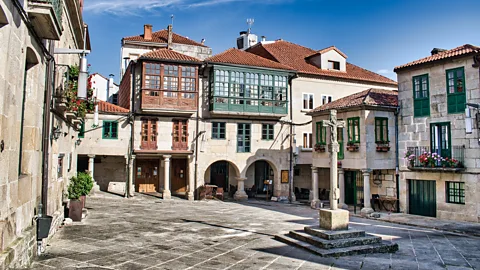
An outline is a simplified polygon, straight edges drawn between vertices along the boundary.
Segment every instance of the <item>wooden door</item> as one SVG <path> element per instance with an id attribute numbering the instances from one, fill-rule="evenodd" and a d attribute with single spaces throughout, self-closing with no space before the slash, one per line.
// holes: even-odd
<path id="1" fill-rule="evenodd" d="M 172 143 L 172 150 L 188 150 L 188 121 L 186 120 L 174 120 L 173 122 Z"/>
<path id="2" fill-rule="evenodd" d="M 158 149 L 157 148 L 157 119 L 142 119 L 141 138 L 141 149 L 154 150 Z"/>
<path id="3" fill-rule="evenodd" d="M 158 187 L 159 179 L 159 166 L 158 168 L 159 160 L 137 160 L 136 165 L 136 175 L 135 184 L 137 192 L 146 192 L 144 193 L 152 192 L 156 192 Z"/>
<path id="4" fill-rule="evenodd" d="M 185 193 L 187 189 L 186 187 L 187 185 L 188 174 L 187 173 L 187 160 L 185 159 L 172 159 L 171 164 L 172 162 L 171 173 L 171 189 L 172 193 Z"/>
<path id="5" fill-rule="evenodd" d="M 409 180 L 409 214 L 420 215 L 425 216 L 436 217 L 436 181 L 418 180 Z"/>

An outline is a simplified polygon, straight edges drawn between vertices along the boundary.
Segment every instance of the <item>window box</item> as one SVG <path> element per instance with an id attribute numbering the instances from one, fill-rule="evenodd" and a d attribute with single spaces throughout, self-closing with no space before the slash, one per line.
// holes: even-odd
<path id="1" fill-rule="evenodd" d="M 317 152 L 326 152 L 326 146 L 325 144 L 321 144 L 317 143 L 316 145 L 315 143 L 314 150 Z"/>
<path id="2" fill-rule="evenodd" d="M 359 150 L 359 143 L 355 143 L 349 142 L 351 143 L 348 143 L 347 147 L 347 151 L 354 152 L 358 152 Z"/>
<path id="3" fill-rule="evenodd" d="M 377 141 L 376 144 L 377 144 L 376 149 L 377 152 L 386 152 L 390 151 L 391 146 L 390 148 L 389 143 L 388 141 L 385 142 L 381 141 Z"/>

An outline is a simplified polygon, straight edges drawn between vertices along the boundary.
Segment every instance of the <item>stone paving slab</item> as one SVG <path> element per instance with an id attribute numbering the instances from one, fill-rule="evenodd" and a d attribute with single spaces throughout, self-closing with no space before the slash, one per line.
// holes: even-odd
<path id="1" fill-rule="evenodd" d="M 60 229 L 50 242 L 44 255 L 36 259 L 31 269 L 186 269 L 191 270 L 233 269 L 373 269 L 480 269 L 480 238 L 476 237 L 355 217 L 351 217 L 351 227 L 399 244 L 399 251 L 394 254 L 372 254 L 334 258 L 322 258 L 300 249 L 273 240 L 274 235 L 318 224 L 318 212 L 306 206 L 252 201 L 241 203 L 213 201 L 204 201 L 192 202 L 180 200 L 164 201 L 155 197 L 138 195 L 133 200 L 101 194 L 87 199 L 89 214 L 86 220 Z"/>

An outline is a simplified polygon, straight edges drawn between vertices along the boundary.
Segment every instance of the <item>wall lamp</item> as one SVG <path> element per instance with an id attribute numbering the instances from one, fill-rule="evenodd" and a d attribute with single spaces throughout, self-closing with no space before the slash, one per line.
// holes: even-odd
<path id="1" fill-rule="evenodd" d="M 51 137 L 52 139 L 57 140 L 58 140 L 60 136 L 62 133 L 61 128 L 58 126 L 56 127 L 52 130 Z"/>
<path id="2" fill-rule="evenodd" d="M 76 146 L 79 146 L 81 143 L 82 142 L 81 139 L 77 139 L 75 143 Z"/>

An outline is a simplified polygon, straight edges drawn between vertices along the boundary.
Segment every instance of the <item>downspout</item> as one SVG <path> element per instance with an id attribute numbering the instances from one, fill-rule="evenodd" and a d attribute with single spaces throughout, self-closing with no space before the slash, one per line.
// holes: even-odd
<path id="1" fill-rule="evenodd" d="M 400 198 L 399 171 L 399 145 L 398 140 L 399 142 L 398 134 L 399 136 L 398 120 L 400 109 L 398 106 L 394 114 L 395 116 L 395 146 L 396 166 L 396 195 L 397 199 L 396 204 L 396 213 L 400 213 Z"/>
<path id="2" fill-rule="evenodd" d="M 136 62 L 132 62 L 130 78 L 131 78 L 131 103 L 130 107 L 129 120 L 131 127 L 131 133 L 129 149 L 129 158 L 128 160 L 129 164 L 128 169 L 129 167 L 128 174 L 128 197 L 132 197 L 134 193 L 133 180 L 134 177 L 130 170 L 133 169 L 133 157 L 134 147 L 134 143 L 135 115 L 135 108 L 134 110 L 135 102 L 135 72 Z M 132 175 L 131 183 L 130 181 L 130 175 Z M 133 190 L 131 190 L 132 188 L 133 186 Z"/>
<path id="3" fill-rule="evenodd" d="M 199 122 L 200 114 L 199 116 L 200 108 L 200 104 L 197 103 L 196 122 L 195 150 L 194 171 L 194 201 L 196 197 L 199 200 L 199 196 L 197 187 L 198 175 L 197 177 L 198 169 L 198 148 L 200 132 L 199 131 Z M 197 91 L 198 95 L 199 95 L 197 98 L 197 102 L 203 99 L 200 99 L 200 91 Z M 197 87 L 201 86 L 199 84 L 200 78 L 198 78 Z M 204 71 L 205 65 L 202 65 L 200 68 Z M 198 73 L 199 75 L 200 73 L 200 69 Z M 203 88 L 203 83 L 202 86 Z"/>
<path id="4" fill-rule="evenodd" d="M 289 132 L 290 140 L 289 167 L 289 196 L 288 194 L 289 203 L 293 202 L 292 194 L 293 190 L 293 178 L 294 180 L 293 173 L 294 169 L 293 168 L 293 160 L 294 156 L 293 151 L 293 142 L 294 138 L 293 129 L 293 79 L 299 77 L 297 76 L 299 75 L 295 74 L 289 79 L 290 97 L 289 101 L 290 121 L 290 128 Z"/>
<path id="5" fill-rule="evenodd" d="M 42 213 L 48 214 L 48 189 L 49 167 L 49 145 L 51 122 L 51 116 L 50 111 L 52 104 L 52 89 L 54 81 L 53 77 L 55 61 L 51 55 L 47 58 L 46 83 L 46 90 L 44 98 L 43 123 L 42 153 L 42 189 L 41 193 Z M 49 51 L 54 51 L 54 43 L 50 41 L 49 47 Z"/>

